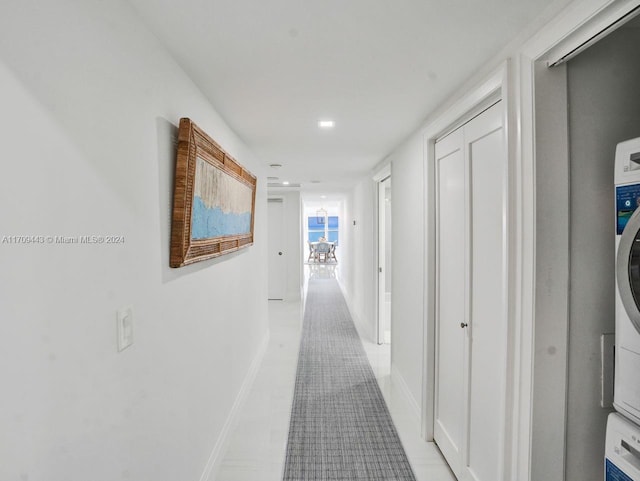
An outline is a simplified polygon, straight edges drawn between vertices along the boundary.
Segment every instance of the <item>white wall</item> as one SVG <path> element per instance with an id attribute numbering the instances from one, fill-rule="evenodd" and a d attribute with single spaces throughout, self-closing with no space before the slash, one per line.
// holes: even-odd
<path id="1" fill-rule="evenodd" d="M 423 269 L 424 265 L 423 210 L 422 138 L 417 134 L 400 147 L 392 156 L 392 199 L 391 206 L 393 222 L 392 235 L 392 329 L 391 356 L 394 375 L 399 375 L 412 396 L 412 405 L 419 406 L 421 402 L 422 382 L 423 344 L 422 330 L 423 320 Z M 377 319 L 376 315 L 377 277 L 376 227 L 375 212 L 377 184 L 369 177 L 365 177 L 355 187 L 345 202 L 345 234 L 341 239 L 344 255 L 340 258 L 343 282 L 354 318 L 362 335 L 372 342 L 376 342 Z"/>
<path id="2" fill-rule="evenodd" d="M 341 229 L 341 243 L 338 260 L 340 267 L 341 282 L 355 322 L 361 334 L 370 341 L 375 342 L 376 338 L 377 320 L 375 316 L 377 265 L 374 251 L 375 239 L 374 220 L 375 184 L 371 178 L 365 177 L 354 188 L 350 194 L 346 196 L 344 211 L 344 229 Z"/>
<path id="3" fill-rule="evenodd" d="M 392 156 L 392 172 L 393 194 L 392 209 L 393 225 L 392 242 L 393 246 L 392 275 L 393 292 L 392 305 L 392 339 L 391 348 L 392 365 L 397 373 L 401 375 L 409 389 L 415 405 L 420 405 L 422 388 L 424 300 L 425 291 L 424 282 L 424 186 L 422 136 L 416 135 L 411 138 L 398 150 Z"/>
<path id="4" fill-rule="evenodd" d="M 568 339 L 567 319 L 569 283 L 569 190 L 567 94 L 566 64 L 549 69 L 544 61 L 536 62 L 536 96 L 535 101 L 536 123 L 536 155 L 535 170 L 537 190 L 536 197 L 536 270 L 534 356 L 534 365 L 531 422 L 532 428 L 531 463 L 531 479 L 535 481 L 563 479 L 565 463 L 565 441 Z"/>
<path id="5" fill-rule="evenodd" d="M 614 332 L 615 250 L 614 238 L 615 230 L 613 173 L 615 147 L 618 142 L 640 136 L 640 96 L 638 92 L 638 79 L 640 75 L 640 61 L 637 48 L 640 43 L 640 29 L 622 28 L 590 48 L 568 63 L 568 81 L 570 157 L 570 254 L 569 339 L 567 411 L 566 481 L 597 481 L 602 479 L 606 418 L 610 410 L 600 408 L 600 334 Z"/>
<path id="6" fill-rule="evenodd" d="M 0 137 L 3 149 L 0 183 L 0 235 L 122 235 L 126 241 L 118 245 L 0 244 L 0 378 L 3 384 L 0 417 L 0 479 L 7 480 L 200 480 L 251 364 L 268 331 L 266 310 L 266 197 L 261 166 L 244 144 L 235 136 L 194 85 L 122 1 L 4 1 L 0 18 Z M 168 268 L 176 126 L 180 116 L 190 116 L 236 158 L 259 177 L 254 246 L 231 255 L 179 269 Z M 121 353 L 116 352 L 115 310 L 127 304 L 134 308 L 134 345 Z"/>

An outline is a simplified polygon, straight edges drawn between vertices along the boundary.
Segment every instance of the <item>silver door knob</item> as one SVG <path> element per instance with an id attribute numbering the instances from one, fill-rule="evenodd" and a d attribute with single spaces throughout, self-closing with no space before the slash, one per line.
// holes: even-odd
<path id="1" fill-rule="evenodd" d="M 469 325 L 467 323 L 461 322 L 460 325 L 461 328 L 465 328 Z"/>

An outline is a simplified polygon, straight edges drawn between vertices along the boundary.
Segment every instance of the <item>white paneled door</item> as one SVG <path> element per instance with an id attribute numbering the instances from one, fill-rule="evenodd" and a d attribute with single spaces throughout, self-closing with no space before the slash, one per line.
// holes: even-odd
<path id="1" fill-rule="evenodd" d="M 436 388 L 434 437 L 459 481 L 494 481 L 503 479 L 507 361 L 506 298 L 506 212 L 505 197 L 507 176 L 502 103 L 498 103 L 436 143 L 437 195 L 437 249 Z"/>
<path id="2" fill-rule="evenodd" d="M 268 205 L 268 292 L 268 298 L 271 300 L 284 300 L 286 285 L 286 266 L 284 254 L 284 203 L 282 198 L 268 198 Z"/>
<path id="3" fill-rule="evenodd" d="M 437 269 L 437 306 L 438 312 L 436 332 L 437 363 L 434 437 L 454 473 L 458 474 L 462 468 L 463 433 L 464 427 L 465 370 L 465 360 L 467 356 L 466 330 L 460 327 L 467 318 L 464 300 L 467 296 L 466 273 L 466 198 L 465 165 L 462 130 L 458 130 L 436 144 L 437 182 Z"/>
<path id="4" fill-rule="evenodd" d="M 391 177 L 389 176 L 378 183 L 378 296 L 378 319 L 377 340 L 378 344 L 391 344 L 391 309 L 392 295 L 391 272 L 392 251 L 391 238 L 392 227 L 391 202 Z"/>

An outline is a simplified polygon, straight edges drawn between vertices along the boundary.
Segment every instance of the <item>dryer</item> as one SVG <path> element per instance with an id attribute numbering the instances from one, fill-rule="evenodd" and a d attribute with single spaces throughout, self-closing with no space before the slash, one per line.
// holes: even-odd
<path id="1" fill-rule="evenodd" d="M 640 481 L 640 428 L 617 413 L 611 413 L 608 418 L 606 435 L 604 477 L 605 481 Z"/>
<path id="2" fill-rule="evenodd" d="M 617 411 L 637 424 L 640 424 L 640 208 L 640 137 L 618 144 L 616 150 L 614 183 L 616 199 L 616 321 L 614 406 Z"/>

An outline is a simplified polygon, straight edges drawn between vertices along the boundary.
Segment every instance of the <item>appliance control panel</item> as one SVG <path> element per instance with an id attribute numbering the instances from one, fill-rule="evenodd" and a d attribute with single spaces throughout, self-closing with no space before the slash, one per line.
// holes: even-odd
<path id="1" fill-rule="evenodd" d="M 617 235 L 621 235 L 629 219 L 640 204 L 640 184 L 629 184 L 616 187 L 616 231 Z"/>

